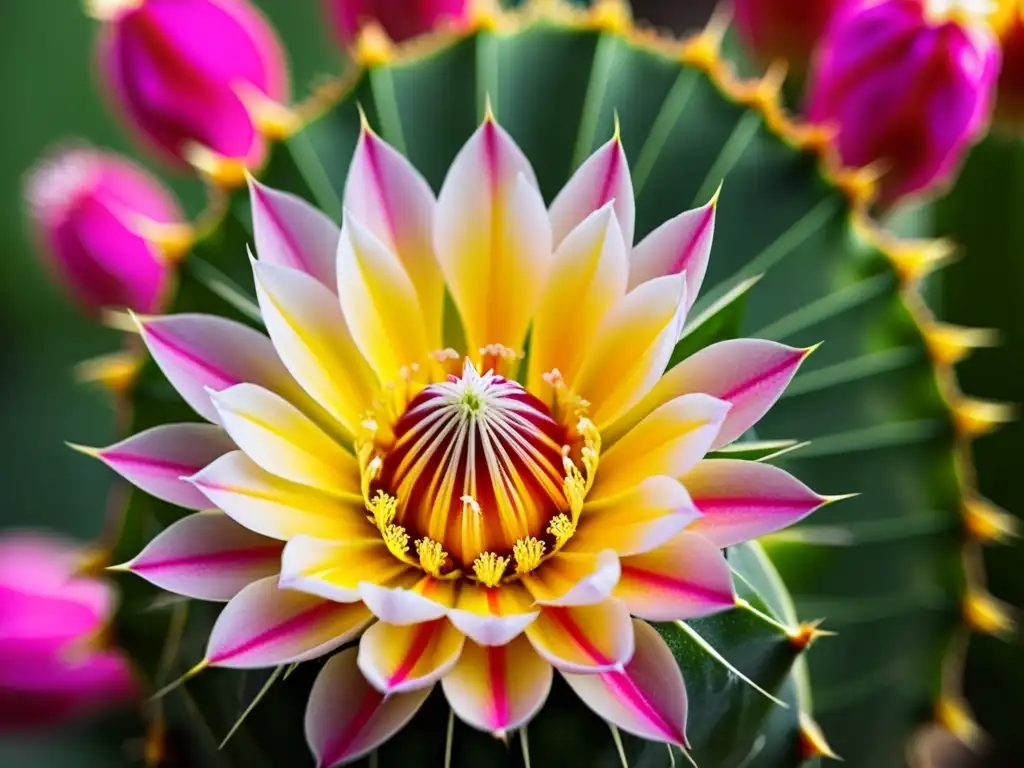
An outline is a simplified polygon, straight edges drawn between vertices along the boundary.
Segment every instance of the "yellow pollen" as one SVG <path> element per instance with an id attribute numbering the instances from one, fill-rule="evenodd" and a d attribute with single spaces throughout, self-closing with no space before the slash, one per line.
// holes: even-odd
<path id="1" fill-rule="evenodd" d="M 551 519 L 546 532 L 555 537 L 556 543 L 556 548 L 563 546 L 571 537 L 575 531 L 575 525 L 564 513 L 558 515 Z"/>
<path id="2" fill-rule="evenodd" d="M 428 538 L 423 538 L 415 542 L 415 546 L 419 559 L 421 568 L 428 574 L 437 578 L 441 576 L 441 569 L 444 565 L 448 557 L 448 553 L 443 548 L 441 543 L 432 540 Z"/>
<path id="3" fill-rule="evenodd" d="M 494 552 L 486 552 L 480 554 L 473 563 L 474 572 L 479 582 L 489 588 L 498 586 L 510 561 L 508 557 L 498 557 Z"/>
<path id="4" fill-rule="evenodd" d="M 387 527 L 391 524 L 394 519 L 397 509 L 397 499 L 387 494 L 382 491 L 378 491 L 368 505 L 372 520 L 383 533 Z"/>
<path id="5" fill-rule="evenodd" d="M 540 564 L 546 548 L 546 543 L 532 536 L 517 540 L 513 548 L 513 556 L 516 562 L 516 573 L 525 574 L 535 570 Z"/>
<path id="6" fill-rule="evenodd" d="M 406 560 L 406 554 L 409 548 L 408 543 L 410 538 L 403 527 L 391 524 L 381 531 L 383 540 L 391 553 L 399 559 Z"/>

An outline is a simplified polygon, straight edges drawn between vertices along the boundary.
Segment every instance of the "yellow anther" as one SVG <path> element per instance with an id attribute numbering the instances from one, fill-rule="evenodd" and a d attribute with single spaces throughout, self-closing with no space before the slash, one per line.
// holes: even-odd
<path id="1" fill-rule="evenodd" d="M 540 564 L 546 549 L 546 543 L 534 537 L 526 537 L 517 541 L 513 548 L 513 556 L 516 562 L 516 573 L 524 574 L 534 571 Z"/>
<path id="2" fill-rule="evenodd" d="M 440 543 L 428 538 L 423 538 L 415 542 L 415 546 L 421 567 L 424 571 L 432 576 L 437 577 L 441 577 L 441 570 L 445 564 L 449 554 L 445 551 Z"/>
<path id="3" fill-rule="evenodd" d="M 485 587 L 494 587 L 499 584 L 510 561 L 509 557 L 498 557 L 494 552 L 486 552 L 480 554 L 473 563 L 473 569 L 477 579 Z"/>
<path id="4" fill-rule="evenodd" d="M 397 499 L 389 495 L 382 491 L 377 491 L 376 495 L 372 499 L 367 506 L 372 520 L 383 534 L 385 530 L 393 521 L 397 511 Z"/>
<path id="5" fill-rule="evenodd" d="M 480 370 L 485 372 L 490 371 L 507 379 L 514 379 L 520 361 L 523 357 L 522 353 L 510 347 L 498 344 L 492 344 L 479 349 L 481 362 Z"/>
<path id="6" fill-rule="evenodd" d="M 357 455 L 361 468 L 361 492 L 367 509 L 372 511 L 375 499 L 371 499 L 371 485 L 378 476 L 383 465 L 381 457 L 372 457 L 373 445 L 365 442 L 357 445 Z M 378 496 L 382 495 L 378 491 Z"/>
<path id="7" fill-rule="evenodd" d="M 396 525 L 389 525 L 381 531 L 384 542 L 392 554 L 399 559 L 406 560 L 406 554 L 409 548 L 408 545 L 410 538 L 403 527 Z"/>
<path id="8" fill-rule="evenodd" d="M 571 537 L 575 531 L 575 524 L 564 514 L 560 514 L 551 519 L 546 532 L 555 537 L 556 543 L 556 547 L 561 548 Z"/>

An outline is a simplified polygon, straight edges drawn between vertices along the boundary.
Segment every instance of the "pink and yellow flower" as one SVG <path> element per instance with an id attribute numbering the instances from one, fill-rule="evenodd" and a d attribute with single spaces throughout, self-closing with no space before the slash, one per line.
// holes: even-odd
<path id="1" fill-rule="evenodd" d="M 809 351 L 745 338 L 713 344 L 665 372 L 707 268 L 715 218 L 714 202 L 666 222 L 634 247 L 634 197 L 627 161 L 617 136 L 585 162 L 548 209 L 526 156 L 490 115 L 456 157 L 438 197 L 406 159 L 365 127 L 348 174 L 342 227 L 294 196 L 251 183 L 257 296 L 268 336 L 223 318 L 194 315 L 139 318 L 139 327 L 152 356 L 185 400 L 210 423 L 160 426 L 96 453 L 109 465 L 149 493 L 198 512 L 169 527 L 126 566 L 161 587 L 200 599 L 229 600 L 212 632 L 204 664 L 241 668 L 274 666 L 312 659 L 359 639 L 328 662 L 314 686 L 306 718 L 307 737 L 320 765 L 338 765 L 367 752 L 401 729 L 439 682 L 456 716 L 497 736 L 523 726 L 543 707 L 556 669 L 592 710 L 624 730 L 651 739 L 685 745 L 686 695 L 680 669 L 652 623 L 690 619 L 729 609 L 736 602 L 723 548 L 783 528 L 826 501 L 778 467 L 706 456 L 743 435 L 777 399 Z M 459 317 L 445 317 L 446 289 Z"/>

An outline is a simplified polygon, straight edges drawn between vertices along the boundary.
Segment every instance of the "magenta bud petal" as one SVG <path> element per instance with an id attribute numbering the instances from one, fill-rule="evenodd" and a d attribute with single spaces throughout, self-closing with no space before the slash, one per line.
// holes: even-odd
<path id="1" fill-rule="evenodd" d="M 84 147 L 64 150 L 38 165 L 28 177 L 25 192 L 28 211 L 41 246 L 59 276 L 82 306 L 94 314 L 106 307 L 128 308 L 145 313 L 158 311 L 167 292 L 172 268 L 156 238 L 183 229 L 184 217 L 171 193 L 160 182 L 126 158 Z"/>
<path id="2" fill-rule="evenodd" d="M 429 32 L 444 25 L 457 26 L 464 23 L 469 19 L 472 8 L 472 0 L 407 0 L 403 3 L 392 0 L 325 0 L 328 13 L 333 21 L 338 38 L 348 47 L 354 44 L 362 28 L 369 23 L 377 23 L 394 42 L 401 42 Z"/>
<path id="3" fill-rule="evenodd" d="M 874 164 L 882 174 L 880 195 L 883 205 L 910 194 L 929 191 L 949 180 L 967 150 L 987 126 L 1001 57 L 997 41 L 985 19 L 969 11 L 974 5 L 966 0 L 939 3 L 934 0 L 859 0 L 843 7 L 834 17 L 822 41 L 810 78 L 809 107 L 811 119 L 837 126 L 840 156 L 846 165 L 860 167 Z"/>
<path id="4" fill-rule="evenodd" d="M 766 65 L 777 59 L 786 59 L 793 74 L 800 75 L 805 72 L 815 46 L 836 10 L 846 0 L 742 0 L 734 0 L 734 19 L 735 27 L 744 44 L 760 62 Z"/>
<path id="5" fill-rule="evenodd" d="M 115 599 L 112 590 L 103 582 L 75 574 L 83 554 L 71 545 L 39 535 L 18 534 L 0 540 L 0 690 L 0 732 L 50 725 L 104 707 L 127 701 L 138 692 L 126 658 L 117 651 L 99 647 L 103 632 L 112 615 Z"/>
<path id="6" fill-rule="evenodd" d="M 170 161 L 197 163 L 197 150 L 252 168 L 262 162 L 266 148 L 254 115 L 254 99 L 282 105 L 289 99 L 288 71 L 283 48 L 269 24 L 247 0 L 144 0 L 124 4 L 124 9 L 105 17 L 98 43 L 99 72 L 112 97 L 135 131 Z"/>

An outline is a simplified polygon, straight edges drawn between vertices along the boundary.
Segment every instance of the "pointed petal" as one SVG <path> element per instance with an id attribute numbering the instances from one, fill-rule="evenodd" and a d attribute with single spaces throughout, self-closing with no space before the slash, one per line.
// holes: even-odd
<path id="1" fill-rule="evenodd" d="M 573 176 L 551 204 L 550 215 L 555 246 L 560 245 L 570 232 L 594 212 L 612 202 L 626 248 L 630 249 L 633 244 L 635 220 L 635 201 L 628 162 L 619 137 L 615 136 L 591 155 L 576 171 Z"/>
<path id="2" fill-rule="evenodd" d="M 565 672 L 592 673 L 620 668 L 630 660 L 634 650 L 633 627 L 626 607 L 618 600 L 611 599 L 599 604 L 572 608 L 554 607 L 545 608 L 537 620 L 524 631 L 536 651 L 551 664 Z"/>
<path id="3" fill-rule="evenodd" d="M 621 299 L 601 323 L 593 343 L 585 357 L 571 389 L 590 403 L 588 416 L 600 430 L 638 403 L 657 384 L 668 364 L 685 322 L 686 283 L 684 275 L 673 275 L 655 279 L 645 283 Z"/>
<path id="4" fill-rule="evenodd" d="M 381 586 L 377 580 L 362 582 L 359 586 L 362 600 L 380 621 L 395 625 L 404 626 L 435 620 L 446 615 L 454 600 L 453 582 L 443 582 L 427 577 L 423 577 L 409 587 L 403 586 Z"/>
<path id="5" fill-rule="evenodd" d="M 702 535 L 719 547 L 732 546 L 785 528 L 805 517 L 828 501 L 817 494 L 784 470 L 765 463 L 726 459 L 704 460 L 681 478 L 703 516 L 687 529 Z"/>
<path id="6" fill-rule="evenodd" d="M 269 264 L 254 263 L 254 271 L 257 294 L 265 324 L 281 359 L 298 382 L 351 435 L 359 434 L 364 416 L 372 408 L 377 389 L 376 378 L 353 340 L 335 295 L 311 277 L 295 270 Z"/>
<path id="7" fill-rule="evenodd" d="M 206 497 L 183 478 L 194 474 L 222 455 L 235 449 L 234 444 L 224 431 L 215 425 L 201 424 L 170 424 L 155 427 L 136 434 L 120 442 L 96 452 L 96 456 L 117 473 L 142 490 L 159 499 L 189 509 L 204 509 L 210 506 Z"/>
<path id="8" fill-rule="evenodd" d="M 378 622 L 366 631 L 360 641 L 358 661 L 359 667 L 368 681 L 384 694 L 399 693 L 432 686 L 455 666 L 463 647 L 464 636 L 444 618 L 414 625 L 398 626 Z"/>
<path id="9" fill-rule="evenodd" d="M 442 687 L 450 705 L 458 717 L 472 727 L 501 736 L 528 723 L 541 709 L 547 698 L 553 678 L 552 667 L 535 652 L 526 637 L 518 637 L 505 646 L 481 646 L 468 640 L 458 664 L 442 681 Z"/>
<path id="10" fill-rule="evenodd" d="M 660 406 L 601 454 L 596 480 L 588 498 L 592 500 L 604 499 L 633 487 L 652 475 L 680 476 L 697 464 L 711 447 L 730 408 L 730 404 L 705 394 L 691 394 L 681 396 Z"/>
<path id="11" fill-rule="evenodd" d="M 386 582 L 406 572 L 410 567 L 392 555 L 372 525 L 367 524 L 365 538 L 328 541 L 300 534 L 287 542 L 282 559 L 280 584 L 282 588 L 297 590 L 339 602 L 356 602 L 361 600 L 359 586 L 362 581 Z"/>
<path id="12" fill-rule="evenodd" d="M 622 576 L 613 595 L 623 601 L 632 615 L 651 621 L 669 621 L 700 618 L 734 607 L 735 601 L 730 570 L 721 550 L 705 538 L 689 531 L 680 534 L 668 543 L 648 553 L 626 558 L 622 562 Z"/>
<path id="13" fill-rule="evenodd" d="M 667 645 L 654 628 L 642 621 L 636 619 L 633 623 L 636 642 L 636 651 L 624 670 L 592 675 L 562 674 L 583 702 L 603 719 L 629 733 L 651 740 L 686 745 L 685 733 L 687 710 L 686 690 L 679 667 Z"/>
<path id="14" fill-rule="evenodd" d="M 384 243 L 346 211 L 337 253 L 338 290 L 342 310 L 355 342 L 382 382 L 400 381 L 403 370 L 416 365 L 423 366 L 428 362 L 430 350 L 424 325 L 424 317 L 418 301 L 415 287 L 400 260 Z"/>
<path id="15" fill-rule="evenodd" d="M 261 668 L 313 659 L 325 654 L 359 635 L 373 617 L 368 609 L 359 603 L 345 604 L 326 601 L 314 596 L 278 588 L 277 577 L 269 577 L 253 583 L 241 590 L 224 608 L 213 627 L 207 649 L 207 659 L 211 665 L 235 668 Z"/>
<path id="16" fill-rule="evenodd" d="M 234 451 L 220 458 L 189 479 L 211 502 L 244 527 L 271 538 L 286 541 L 301 533 L 325 539 L 344 540 L 365 535 L 378 536 L 377 529 L 367 521 L 362 496 L 344 499 L 281 479 L 263 470 L 241 451 Z"/>
<path id="17" fill-rule="evenodd" d="M 139 325 L 143 339 L 158 366 L 185 401 L 205 419 L 219 424 L 217 413 L 210 399 L 208 390 L 221 391 L 242 382 L 256 383 L 290 399 L 301 392 L 282 364 L 269 338 L 253 329 L 236 322 L 218 317 L 194 314 L 182 314 L 157 317 L 139 318 Z"/>
<path id="18" fill-rule="evenodd" d="M 717 197 L 703 207 L 685 212 L 668 221 L 653 231 L 634 249 L 630 260 L 629 283 L 630 290 L 650 280 L 666 275 L 686 273 L 686 306 L 687 312 L 698 297 L 706 272 L 712 248 L 717 201 Z"/>
<path id="19" fill-rule="evenodd" d="M 435 219 L 434 242 L 438 260 L 463 323 L 470 352 L 494 343 L 521 351 L 529 322 L 536 307 L 539 290 L 550 261 L 552 249 L 550 222 L 531 166 L 513 139 L 489 117 L 469 140 L 454 161 L 441 189 Z"/>
<path id="20" fill-rule="evenodd" d="M 591 215 L 569 234 L 554 254 L 550 271 L 540 298 L 532 332 L 528 389 L 533 392 L 546 392 L 543 375 L 557 369 L 566 383 L 573 381 L 587 350 L 594 341 L 601 322 L 625 293 L 628 268 L 627 254 L 618 223 L 611 206 L 607 205 Z"/>
<path id="21" fill-rule="evenodd" d="M 318 767 L 327 768 L 351 762 L 365 755 L 389 739 L 409 722 L 429 695 L 430 688 L 385 697 L 368 683 L 357 668 L 357 648 L 349 648 L 332 657 L 318 675 L 310 695 L 305 717 L 306 738 L 317 760 Z"/>
<path id="22" fill-rule="evenodd" d="M 751 339 L 736 339 L 717 343 L 704 348 L 672 368 L 638 404 L 603 433 L 608 442 L 613 442 L 658 406 L 684 394 L 703 393 L 731 403 L 731 409 L 712 447 L 712 451 L 732 442 L 757 423 L 781 395 L 811 350 L 792 348 L 775 342 Z"/>
<path id="23" fill-rule="evenodd" d="M 683 485 L 672 477 L 656 476 L 645 479 L 637 486 L 601 500 L 585 504 L 578 527 L 569 544 L 573 552 L 596 552 L 610 548 L 621 556 L 640 554 L 651 550 L 667 542 L 698 518 L 700 514 Z"/>
<path id="24" fill-rule="evenodd" d="M 189 515 L 177 521 L 156 536 L 127 566 L 129 570 L 164 590 L 195 599 L 214 601 L 228 601 L 250 583 L 277 573 L 280 567 L 282 546 L 281 542 L 266 538 L 243 527 L 220 511 L 206 511 Z"/>
<path id="25" fill-rule="evenodd" d="M 454 608 L 448 611 L 448 620 L 476 644 L 488 646 L 498 646 L 508 644 L 539 616 L 539 609 L 533 605 L 533 600 L 529 593 L 521 584 L 513 582 L 489 589 L 468 581 L 461 585 Z"/>
<path id="26" fill-rule="evenodd" d="M 338 225 L 322 212 L 297 196 L 270 188 L 249 177 L 249 187 L 255 244 L 260 261 L 304 272 L 333 292 L 336 283 L 334 258 L 340 233 Z"/>
<path id="27" fill-rule="evenodd" d="M 561 606 L 588 605 L 604 601 L 611 595 L 619 577 L 619 558 L 612 549 L 606 549 L 598 552 L 573 552 L 562 550 L 545 561 L 540 568 L 522 577 L 521 581 L 537 603 L 542 605 Z"/>
<path id="28" fill-rule="evenodd" d="M 348 497 L 361 496 L 359 467 L 355 457 L 337 444 L 296 408 L 282 398 L 267 390 L 252 384 L 240 384 L 213 396 L 213 401 L 225 429 L 239 447 L 263 469 L 284 479 L 329 493 Z"/>
<path id="29" fill-rule="evenodd" d="M 350 166 L 344 194 L 344 208 L 399 258 L 414 286 L 419 305 L 422 311 L 427 343 L 432 350 L 443 347 L 441 336 L 444 295 L 444 281 L 434 253 L 432 231 L 436 200 L 428 183 L 406 158 L 364 126 Z"/>

